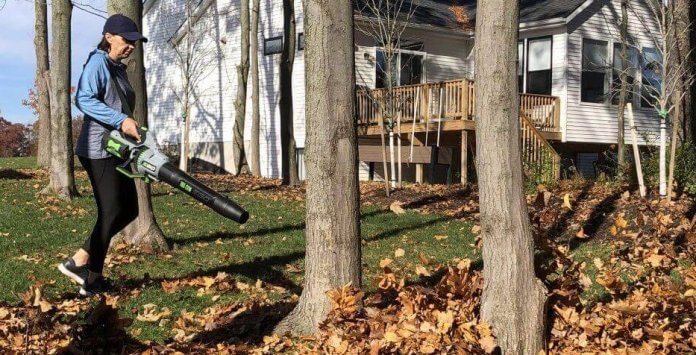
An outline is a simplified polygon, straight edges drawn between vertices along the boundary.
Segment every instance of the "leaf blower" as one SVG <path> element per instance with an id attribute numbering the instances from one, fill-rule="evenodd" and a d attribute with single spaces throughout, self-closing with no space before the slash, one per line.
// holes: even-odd
<path id="1" fill-rule="evenodd" d="M 211 189 L 171 164 L 168 157 L 159 151 L 153 138 L 146 129 L 141 127 L 139 131 L 141 142 L 139 143 L 117 130 L 113 130 L 105 139 L 105 150 L 112 155 L 125 161 L 117 167 L 118 171 L 131 178 L 141 178 L 147 183 L 154 181 L 163 181 L 189 195 L 223 216 L 242 224 L 248 220 L 249 216 L 248 212 L 231 200 Z"/>

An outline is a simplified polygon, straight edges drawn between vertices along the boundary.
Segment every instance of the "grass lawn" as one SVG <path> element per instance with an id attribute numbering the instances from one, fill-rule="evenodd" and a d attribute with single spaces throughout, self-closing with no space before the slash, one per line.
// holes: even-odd
<path id="1" fill-rule="evenodd" d="M 240 226 L 219 216 L 185 195 L 163 184 L 156 184 L 153 200 L 156 215 L 162 229 L 176 244 L 176 249 L 167 256 L 154 256 L 125 251 L 118 251 L 105 273 L 122 286 L 122 304 L 119 309 L 124 315 L 131 318 L 148 303 L 169 308 L 176 318 L 182 310 L 198 312 L 213 305 L 245 300 L 249 295 L 236 289 L 215 297 L 211 295 L 199 295 L 193 286 L 172 294 L 165 293 L 160 282 L 188 279 L 197 276 L 214 276 L 223 271 L 236 281 L 253 284 L 257 280 L 282 287 L 270 297 L 287 298 L 301 291 L 304 250 L 304 202 L 272 199 L 260 192 L 230 192 L 229 196 L 250 211 L 252 217 L 246 225 Z M 64 203 L 51 198 L 36 196 L 47 183 L 46 172 L 27 170 L 35 168 L 35 160 L 28 158 L 0 159 L 0 283 L 0 302 L 19 303 L 19 295 L 37 280 L 49 282 L 44 292 L 52 300 L 74 297 L 77 287 L 58 272 L 56 265 L 64 257 L 73 253 L 89 235 L 96 217 L 96 207 L 84 172 L 77 172 L 77 183 L 82 195 L 72 203 Z M 440 264 L 455 264 L 459 258 L 478 259 L 470 224 L 439 215 L 410 212 L 398 216 L 389 211 L 371 206 L 363 208 L 361 221 L 363 242 L 363 283 L 367 291 L 375 290 L 380 274 L 379 261 L 387 257 L 395 259 L 392 268 L 403 270 L 410 282 L 430 282 L 417 276 L 413 269 L 427 259 L 430 267 Z M 130 327 L 143 329 L 136 338 L 160 342 L 172 336 L 170 324 L 136 322 Z M 399 248 L 405 249 L 405 257 L 395 258 L 394 251 Z"/>

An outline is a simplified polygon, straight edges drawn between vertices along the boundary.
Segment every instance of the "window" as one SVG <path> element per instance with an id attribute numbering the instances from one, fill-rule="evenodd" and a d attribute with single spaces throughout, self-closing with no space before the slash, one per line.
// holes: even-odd
<path id="1" fill-rule="evenodd" d="M 282 35 L 277 37 L 269 38 L 264 40 L 264 55 L 269 55 L 282 53 L 283 49 L 283 39 Z"/>
<path id="2" fill-rule="evenodd" d="M 641 60 L 642 88 L 641 103 L 641 107 L 648 107 L 655 106 L 657 102 L 657 98 L 660 96 L 662 79 L 661 77 L 662 67 L 662 58 L 659 52 L 653 48 L 644 48 Z"/>
<path id="3" fill-rule="evenodd" d="M 639 67 L 639 53 L 636 47 L 628 45 L 627 52 L 628 66 L 625 71 L 627 75 L 627 91 L 626 102 L 633 102 L 635 89 L 635 80 L 637 76 L 637 72 Z M 621 55 L 622 47 L 622 43 L 614 43 L 613 50 L 612 83 L 612 104 L 619 105 L 621 83 L 622 61 Z"/>
<path id="4" fill-rule="evenodd" d="M 391 68 L 387 70 L 387 57 L 383 50 L 378 50 L 376 57 L 376 88 L 383 88 L 388 86 L 388 80 L 391 79 L 391 86 L 397 86 L 398 81 L 398 73 L 396 70 L 398 62 L 398 57 L 392 59 L 390 64 Z M 391 74 L 391 78 L 388 78 L 387 71 Z"/>
<path id="5" fill-rule="evenodd" d="M 400 85 L 420 84 L 422 77 L 423 56 L 422 55 L 407 53 L 402 53 L 400 57 L 401 57 L 401 62 Z"/>
<path id="6" fill-rule="evenodd" d="M 424 54 L 421 52 L 399 50 L 391 61 L 390 70 L 392 86 L 419 84 L 422 83 L 423 75 Z M 376 88 L 383 88 L 388 86 L 387 69 L 387 56 L 384 51 L 378 49 L 376 61 Z"/>
<path id="7" fill-rule="evenodd" d="M 552 65 L 551 61 L 552 55 L 552 37 L 529 39 L 527 53 L 527 69 L 526 92 L 531 94 L 550 95 L 552 91 L 551 79 L 552 79 L 551 71 Z"/>
<path id="8" fill-rule="evenodd" d="M 305 44 L 305 38 L 303 33 L 299 33 L 298 35 L 297 44 L 298 51 L 300 51 L 304 50 Z"/>
<path id="9" fill-rule="evenodd" d="M 583 39 L 582 58 L 581 89 L 581 102 L 604 103 L 607 95 L 607 87 L 606 83 L 608 63 L 608 42 L 589 39 Z"/>
<path id="10" fill-rule="evenodd" d="M 518 83 L 518 91 L 523 93 L 524 89 L 524 74 L 525 70 L 524 69 L 525 65 L 524 60 L 524 41 L 519 41 L 518 44 L 518 61 L 517 65 Z"/>

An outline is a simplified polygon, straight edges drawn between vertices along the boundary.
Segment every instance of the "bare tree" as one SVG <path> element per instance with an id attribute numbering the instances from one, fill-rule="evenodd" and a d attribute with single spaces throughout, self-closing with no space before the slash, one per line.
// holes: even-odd
<path id="1" fill-rule="evenodd" d="M 332 2 L 321 0 L 306 0 L 304 4 L 306 43 L 306 74 L 307 142 L 306 146 L 307 192 L 305 277 L 302 294 L 296 307 L 274 330 L 278 333 L 312 334 L 317 331 L 320 322 L 324 320 L 331 307 L 326 291 L 350 284 L 360 288 L 361 277 L 360 252 L 359 195 L 357 175 L 357 134 L 354 122 L 355 108 L 354 99 L 355 77 L 353 22 L 353 10 L 350 1 Z"/>
<path id="2" fill-rule="evenodd" d="M 241 174 L 243 167 L 247 165 L 244 144 L 244 129 L 246 113 L 247 91 L 247 86 L 249 71 L 249 65 L 250 45 L 249 41 L 250 33 L 250 17 L 249 0 L 240 0 L 240 36 L 241 56 L 240 63 L 237 67 L 237 97 L 235 103 L 235 110 L 234 139 L 233 152 L 235 164 L 235 171 L 237 175 Z"/>
<path id="3" fill-rule="evenodd" d="M 672 67 L 683 68 L 683 72 L 671 73 L 679 76 L 673 80 L 682 81 L 672 94 L 672 102 L 674 109 L 672 124 L 672 135 L 670 141 L 670 154 L 667 189 L 667 197 L 668 201 L 672 199 L 674 172 L 676 163 L 676 149 L 678 144 L 688 140 L 690 122 L 693 111 L 691 103 L 691 89 L 696 73 L 693 58 L 693 52 L 690 46 L 690 39 L 692 23 L 689 17 L 690 5 L 688 0 L 673 0 L 668 6 L 669 16 L 674 19 L 670 32 L 669 40 L 674 43 L 674 51 Z"/>
<path id="4" fill-rule="evenodd" d="M 649 22 L 657 23 L 657 32 L 649 31 L 655 46 L 655 52 L 651 58 L 646 58 L 647 66 L 647 72 L 654 76 L 652 85 L 644 85 L 641 94 L 642 99 L 654 108 L 657 112 L 660 122 L 659 186 L 659 194 L 664 197 L 668 196 L 667 184 L 666 148 L 667 142 L 667 120 L 678 105 L 683 101 L 687 91 L 694 83 L 696 78 L 689 65 L 689 61 L 679 61 L 679 43 L 677 39 L 685 36 L 691 29 L 691 24 L 680 28 L 679 23 L 680 18 L 672 14 L 687 12 L 689 4 L 683 1 L 655 0 L 649 0 L 645 2 L 653 18 L 647 19 L 633 8 L 632 10 L 641 21 L 646 29 Z M 678 129 L 679 122 L 672 118 L 672 129 Z M 687 59 L 692 53 L 686 53 Z M 677 143 L 675 138 L 673 144 Z M 674 163 L 673 158 L 670 164 Z"/>
<path id="5" fill-rule="evenodd" d="M 46 0 L 35 0 L 35 36 L 34 40 L 37 68 L 36 74 L 37 100 L 37 109 L 39 121 L 37 164 L 42 167 L 47 167 L 50 165 L 51 153 L 51 122 L 50 118 L 51 112 L 48 89 L 49 69 L 48 36 L 47 13 L 47 4 Z"/>
<path id="6" fill-rule="evenodd" d="M 112 244 L 122 242 L 140 247 L 143 251 L 158 253 L 170 250 L 164 234 L 158 224 L 153 213 L 150 186 L 141 180 L 136 180 L 136 187 L 138 198 L 139 217 L 132 222 L 112 240 Z M 127 74 L 136 96 L 136 101 L 133 114 L 133 118 L 142 126 L 148 126 L 147 92 L 144 66 L 143 43 L 138 43 L 136 49 L 128 60 Z M 142 21 L 143 3 L 139 0 L 108 0 L 107 9 L 110 15 L 120 13 L 130 18 L 137 24 L 138 28 L 142 30 Z"/>
<path id="7" fill-rule="evenodd" d="M 260 115 L 259 92 L 259 71 L 258 52 L 259 48 L 258 39 L 258 34 L 260 7 L 260 0 L 252 0 L 250 44 L 251 60 L 251 71 L 252 91 L 251 95 L 252 103 L 252 126 L 251 131 L 250 154 L 251 158 L 250 163 L 250 167 L 252 175 L 257 176 L 261 176 L 260 165 Z"/>
<path id="8" fill-rule="evenodd" d="M 192 21 L 193 23 L 191 0 L 186 0 L 185 4 L 187 32 L 183 52 L 180 46 L 173 44 L 175 50 L 178 56 L 183 82 L 183 93 L 181 97 L 177 96 L 182 106 L 182 124 L 180 140 L 180 154 L 179 169 L 186 172 L 188 171 L 188 167 L 190 144 L 190 131 L 191 109 L 192 104 L 191 99 L 193 88 L 191 81 L 194 58 L 194 44 L 197 37 L 193 32 Z"/>
<path id="9" fill-rule="evenodd" d="M 619 103 L 618 116 L 617 139 L 617 146 L 618 150 L 617 159 L 617 176 L 622 178 L 623 172 L 625 150 L 624 139 L 624 132 L 625 128 L 624 117 L 626 106 L 628 86 L 628 76 L 627 71 L 629 67 L 628 54 L 628 9 L 628 0 L 621 0 L 621 15 L 622 13 L 620 34 L 621 42 L 621 63 L 620 84 Z"/>
<path id="10" fill-rule="evenodd" d="M 206 8 L 199 5 L 199 1 L 193 0 L 184 0 L 184 21 L 183 26 L 175 31 L 169 40 L 176 54 L 176 64 L 180 71 L 182 83 L 181 91 L 174 89 L 174 93 L 181 106 L 180 159 L 179 168 L 184 171 L 189 171 L 190 147 L 190 134 L 192 119 L 192 108 L 197 104 L 202 93 L 197 86 L 213 71 L 214 66 L 210 65 L 211 59 L 219 55 L 210 44 L 217 42 L 217 38 L 211 38 L 212 28 L 209 28 L 203 19 Z"/>
<path id="11" fill-rule="evenodd" d="M 294 0 L 283 0 L 283 18 L 284 22 L 283 49 L 281 56 L 280 73 L 280 132 L 282 155 L 282 184 L 292 186 L 300 184 L 298 173 L 296 150 L 296 142 L 294 136 L 293 99 L 292 96 L 292 77 L 296 48 L 296 24 Z"/>
<path id="12" fill-rule="evenodd" d="M 381 138 L 382 142 L 384 175 L 388 194 L 389 186 L 394 189 L 397 184 L 394 147 L 395 129 L 398 125 L 397 108 L 401 106 L 405 97 L 396 97 L 394 88 L 399 85 L 398 74 L 402 68 L 397 68 L 399 56 L 401 52 L 404 33 L 412 19 L 418 7 L 418 0 L 360 0 L 358 8 L 358 15 L 363 21 L 357 26 L 357 30 L 374 40 L 380 51 L 379 55 L 383 57 L 382 61 L 378 60 L 376 64 L 377 70 L 384 73 L 384 80 L 385 95 L 379 97 L 369 96 L 375 105 L 379 107 L 381 119 L 379 123 L 382 128 Z M 384 139 L 385 128 L 389 136 L 389 148 L 391 164 L 391 171 L 387 174 L 386 151 L 386 145 Z M 402 67 L 411 63 L 402 63 Z"/>
<path id="13" fill-rule="evenodd" d="M 478 155 L 477 164 L 480 198 L 483 247 L 484 283 L 481 310 L 482 317 L 492 325 L 499 345 L 504 354 L 535 354 L 544 349 L 544 338 L 545 308 L 547 298 L 545 286 L 535 277 L 534 258 L 534 244 L 523 187 L 523 179 L 520 148 L 519 103 L 516 68 L 512 63 L 516 63 L 519 21 L 519 3 L 515 0 L 489 0 L 479 2 L 477 9 L 475 63 L 475 89 L 477 97 L 475 109 L 477 119 L 476 142 Z"/>
<path id="14" fill-rule="evenodd" d="M 53 0 L 52 5 L 52 31 L 53 39 L 51 49 L 52 64 L 50 89 L 51 107 L 51 147 L 50 180 L 48 191 L 55 192 L 61 199 L 71 200 L 78 195 L 75 184 L 74 175 L 74 164 L 73 145 L 71 131 L 71 94 L 70 82 L 71 60 L 71 25 L 72 5 L 70 0 Z"/>
<path id="15" fill-rule="evenodd" d="M 669 5 L 670 14 L 674 19 L 674 24 L 671 37 L 676 43 L 676 55 L 672 58 L 679 66 L 682 62 L 686 73 L 686 78 L 693 77 L 696 73 L 696 67 L 695 56 L 691 44 L 692 30 L 694 27 L 693 21 L 690 17 L 690 12 L 692 8 L 696 8 L 696 4 L 692 1 L 688 0 L 673 0 Z M 683 97 L 680 99 L 675 97 L 675 101 L 679 99 L 680 108 L 680 112 L 675 119 L 679 123 L 677 130 L 680 142 L 691 141 L 694 134 L 691 124 L 693 113 L 693 109 L 691 88 L 685 83 L 682 85 Z"/>

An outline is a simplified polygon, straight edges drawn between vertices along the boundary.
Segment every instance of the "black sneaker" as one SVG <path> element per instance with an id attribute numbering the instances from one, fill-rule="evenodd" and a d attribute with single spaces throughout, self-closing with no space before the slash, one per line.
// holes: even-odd
<path id="1" fill-rule="evenodd" d="M 66 257 L 58 266 L 59 271 L 81 285 L 83 285 L 87 279 L 89 273 L 87 265 L 80 266 L 76 266 L 75 261 L 70 257 Z"/>
<path id="2" fill-rule="evenodd" d="M 110 281 L 103 277 L 99 277 L 94 281 L 90 283 L 86 283 L 80 288 L 79 293 L 80 295 L 89 297 L 98 294 L 110 292 L 114 287 Z"/>

